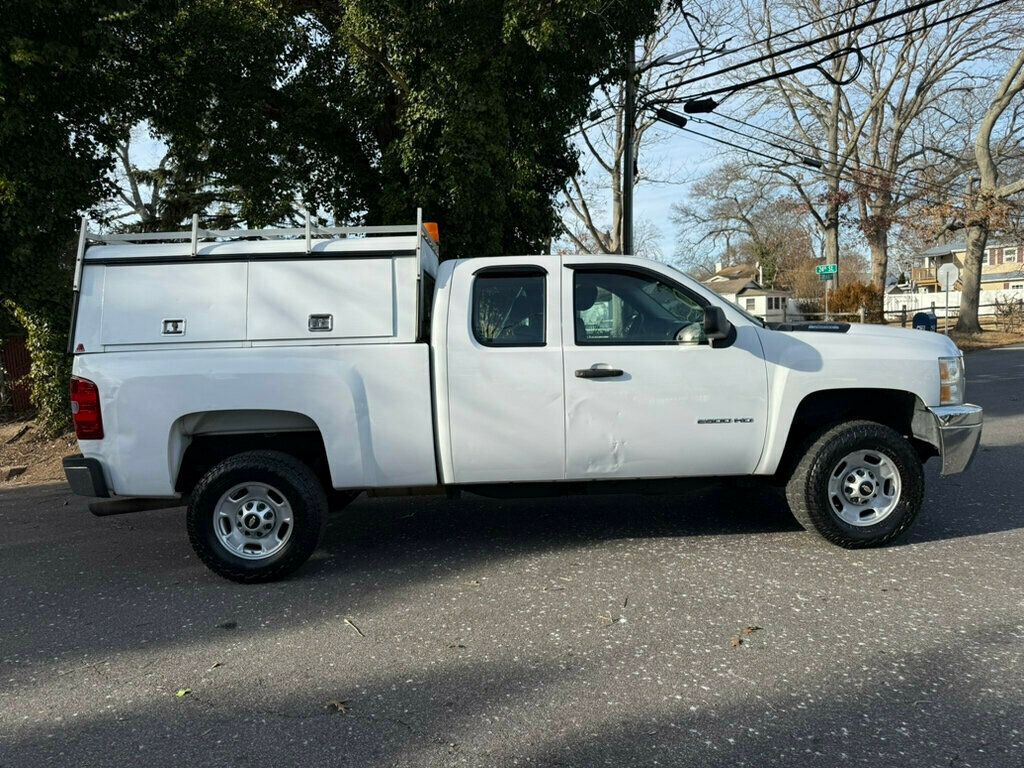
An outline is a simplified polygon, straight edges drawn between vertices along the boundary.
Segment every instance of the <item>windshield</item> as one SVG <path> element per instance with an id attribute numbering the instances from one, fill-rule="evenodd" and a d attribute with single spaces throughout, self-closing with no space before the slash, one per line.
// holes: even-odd
<path id="1" fill-rule="evenodd" d="M 739 312 L 742 316 L 753 323 L 762 327 L 767 328 L 766 322 L 762 319 L 751 314 L 738 305 L 733 302 L 727 302 L 732 304 L 732 308 Z M 670 264 L 666 264 L 669 268 L 683 276 L 690 277 L 687 275 L 678 268 Z"/>

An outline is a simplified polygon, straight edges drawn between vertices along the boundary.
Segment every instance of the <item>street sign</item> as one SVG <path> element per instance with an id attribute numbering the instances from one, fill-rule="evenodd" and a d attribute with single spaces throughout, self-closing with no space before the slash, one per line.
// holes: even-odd
<path id="1" fill-rule="evenodd" d="M 960 269 L 953 263 L 946 263 L 939 267 L 936 274 L 937 280 L 940 285 L 945 291 L 946 302 L 944 321 L 944 332 L 948 334 L 949 326 L 949 291 L 953 289 L 960 275 Z"/>
<path id="2" fill-rule="evenodd" d="M 819 273 L 819 277 L 821 281 L 828 282 L 834 279 L 834 274 L 825 274 Z"/>
<path id="3" fill-rule="evenodd" d="M 838 270 L 838 264 L 824 264 L 822 265 L 816 265 L 815 270 L 816 274 L 821 275 L 830 275 L 837 274 Z"/>
<path id="4" fill-rule="evenodd" d="M 953 290 L 956 283 L 959 280 L 960 272 L 959 268 L 953 263 L 947 263 L 940 266 L 937 271 L 937 280 L 940 286 L 946 291 Z"/>

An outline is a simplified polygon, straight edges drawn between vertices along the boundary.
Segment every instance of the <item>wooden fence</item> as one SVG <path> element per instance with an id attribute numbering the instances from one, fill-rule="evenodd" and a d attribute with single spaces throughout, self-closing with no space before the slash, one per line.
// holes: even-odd
<path id="1" fill-rule="evenodd" d="M 29 389 L 27 378 L 30 367 L 30 359 L 25 344 L 25 338 L 14 336 L 5 338 L 0 343 L 0 410 L 11 410 L 15 412 L 22 412 L 30 410 Z"/>

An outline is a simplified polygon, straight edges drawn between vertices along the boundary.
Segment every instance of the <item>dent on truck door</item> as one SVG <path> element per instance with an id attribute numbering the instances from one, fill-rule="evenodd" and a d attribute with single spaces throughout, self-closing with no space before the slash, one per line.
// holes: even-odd
<path id="1" fill-rule="evenodd" d="M 564 472 L 564 403 L 562 385 L 562 350 L 559 312 L 560 272 L 523 259 L 474 259 L 472 273 L 467 265 L 456 272 L 449 308 L 447 348 L 447 373 L 452 471 L 456 483 L 561 480 Z"/>
<path id="2" fill-rule="evenodd" d="M 752 326 L 738 326 L 735 340 L 728 347 L 712 348 L 702 335 L 704 301 L 666 276 L 648 269 L 598 267 L 568 263 L 563 272 L 564 380 L 566 404 L 566 475 L 568 479 L 670 477 L 748 474 L 754 470 L 763 450 L 767 412 L 767 373 L 757 332 Z"/>

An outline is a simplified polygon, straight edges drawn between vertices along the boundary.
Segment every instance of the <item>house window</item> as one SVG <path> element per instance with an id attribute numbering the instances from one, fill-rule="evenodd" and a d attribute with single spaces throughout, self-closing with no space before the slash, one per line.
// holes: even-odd
<path id="1" fill-rule="evenodd" d="M 1016 263 L 1018 260 L 1018 250 L 1016 247 L 1004 249 L 1004 263 Z"/>
<path id="2" fill-rule="evenodd" d="M 1010 285 L 1010 289 L 1013 290 L 1024 290 L 1024 283 L 1014 283 Z"/>
<path id="3" fill-rule="evenodd" d="M 751 312 L 755 310 L 756 300 L 753 298 L 745 298 L 745 306 L 746 310 Z"/>
<path id="4" fill-rule="evenodd" d="M 982 265 L 990 265 L 990 249 L 986 249 L 983 254 L 982 259 Z"/>

